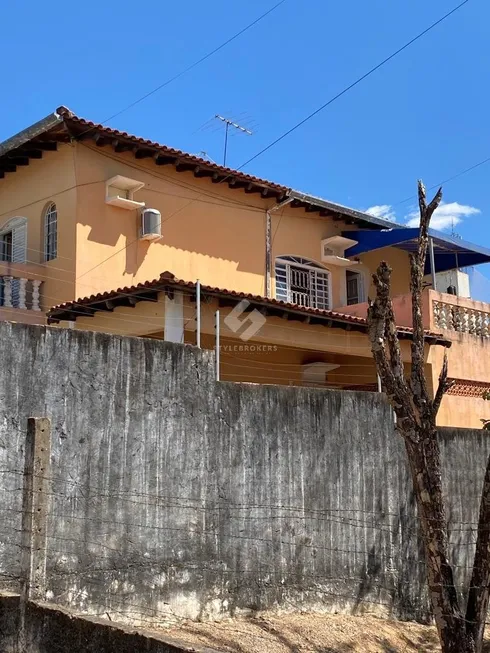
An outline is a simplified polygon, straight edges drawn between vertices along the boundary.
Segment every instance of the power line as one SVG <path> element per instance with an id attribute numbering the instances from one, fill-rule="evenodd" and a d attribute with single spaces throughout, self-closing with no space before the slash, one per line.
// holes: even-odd
<path id="1" fill-rule="evenodd" d="M 436 189 L 472 171 L 489 162 L 490 162 L 490 157 L 487 158 L 467 168 L 444 180 L 427 188 L 428 192 L 429 191 Z M 392 205 L 393 206 L 397 206 L 411 200 L 416 199 L 417 195 L 412 195 Z"/>
<path id="2" fill-rule="evenodd" d="M 372 74 L 381 67 L 410 46 L 454 13 L 463 6 L 469 2 L 469 0 L 465 0 L 404 45 L 382 61 L 319 108 L 260 151 L 235 170 L 238 171 L 260 156 L 320 112 Z M 79 276 L 83 276 L 112 258 L 138 240 L 138 238 L 126 244 L 123 248 L 112 254 L 89 270 Z M 199 198 L 193 198 L 186 204 L 178 209 L 161 221 L 161 225 L 186 208 Z M 286 0 L 283 0 L 277 4 L 242 31 L 238 35 L 266 16 L 283 3 Z M 118 115 L 135 104 L 146 98 L 148 94 L 125 109 L 109 118 L 105 121 L 109 120 Z M 231 172 L 218 182 L 222 183 L 233 174 Z M 150 93 L 150 94 L 171 82 L 173 78 Z M 227 42 L 218 48 L 224 47 Z M 211 53 L 204 58 L 213 54 Z"/>
<path id="3" fill-rule="evenodd" d="M 279 2 L 246 26 L 215 48 L 196 61 L 191 64 L 187 67 L 150 91 L 128 105 L 124 108 L 102 121 L 107 122 L 120 115 L 143 101 L 165 87 L 169 85 L 211 57 L 253 27 L 286 2 L 286 0 L 280 0 Z"/>
<path id="4" fill-rule="evenodd" d="M 249 159 L 236 170 L 240 170 L 270 149 L 292 133 L 326 108 L 380 68 L 421 38 L 470 1 L 465 0 L 458 5 L 405 44 L 368 71 L 325 103 L 284 133 Z"/>

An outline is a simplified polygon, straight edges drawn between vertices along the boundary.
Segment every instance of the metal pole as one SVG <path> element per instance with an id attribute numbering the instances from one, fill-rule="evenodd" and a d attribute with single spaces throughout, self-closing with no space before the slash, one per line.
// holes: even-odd
<path id="1" fill-rule="evenodd" d="M 224 151 L 224 155 L 223 166 L 226 166 L 227 150 L 228 135 L 229 123 L 230 122 L 226 121 L 225 125 L 225 132 Z"/>
<path id="2" fill-rule="evenodd" d="M 379 374 L 377 376 L 377 382 L 378 392 L 382 393 L 382 389 L 381 378 Z"/>
<path id="3" fill-rule="evenodd" d="M 434 290 L 437 290 L 436 274 L 435 265 L 434 247 L 433 238 L 429 238 L 429 243 L 430 263 L 432 279 L 432 285 Z"/>
<path id="4" fill-rule="evenodd" d="M 215 354 L 216 376 L 216 381 L 220 381 L 220 314 L 218 309 L 215 314 L 215 333 L 216 337 L 215 346 Z"/>
<path id="5" fill-rule="evenodd" d="M 201 346 L 201 287 L 200 280 L 197 280 L 196 285 L 196 327 L 197 331 L 196 338 L 196 344 L 199 349 Z"/>

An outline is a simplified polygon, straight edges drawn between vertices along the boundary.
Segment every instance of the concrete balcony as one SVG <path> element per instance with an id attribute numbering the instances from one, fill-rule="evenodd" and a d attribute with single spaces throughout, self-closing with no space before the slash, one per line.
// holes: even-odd
<path id="1" fill-rule="evenodd" d="M 451 331 L 455 336 L 456 333 L 467 334 L 482 338 L 490 338 L 490 304 L 474 300 L 432 290 L 427 288 L 423 291 L 422 302 L 422 310 L 425 329 L 438 332 L 445 331 L 451 339 Z M 399 326 L 412 326 L 411 299 L 410 293 L 393 297 L 393 305 L 396 321 Z M 366 317 L 368 305 L 364 303 L 347 306 L 335 309 L 340 312 L 358 316 Z"/>
<path id="2" fill-rule="evenodd" d="M 429 311 L 431 326 L 434 330 L 438 330 L 468 334 L 482 338 L 490 338 L 490 304 L 482 302 L 430 290 L 429 299 L 430 304 Z"/>
<path id="3" fill-rule="evenodd" d="M 41 306 L 42 266 L 27 264 L 0 262 L 0 321 L 8 321 L 25 322 L 35 324 L 45 324 L 45 317 Z"/>

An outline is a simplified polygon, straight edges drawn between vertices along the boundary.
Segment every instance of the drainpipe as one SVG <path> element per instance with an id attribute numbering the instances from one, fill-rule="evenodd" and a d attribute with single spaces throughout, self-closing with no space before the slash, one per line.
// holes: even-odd
<path id="1" fill-rule="evenodd" d="M 267 298 L 271 298 L 272 291 L 271 286 L 272 262 L 272 222 L 271 213 L 276 211 L 284 207 L 293 201 L 294 197 L 290 196 L 283 201 L 273 206 L 266 210 L 265 246 L 265 294 Z"/>

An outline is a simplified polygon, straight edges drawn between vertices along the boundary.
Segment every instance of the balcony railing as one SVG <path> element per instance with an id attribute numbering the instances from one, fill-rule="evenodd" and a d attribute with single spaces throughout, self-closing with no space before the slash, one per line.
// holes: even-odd
<path id="1" fill-rule="evenodd" d="M 488 305 L 489 310 L 470 307 L 459 302 L 454 304 L 444 301 L 432 300 L 433 323 L 435 328 L 470 334 L 486 338 L 490 337 L 490 305 Z"/>
<path id="2" fill-rule="evenodd" d="M 427 288 L 422 294 L 422 307 L 423 323 L 425 328 L 434 331 L 450 331 L 467 334 L 483 338 L 490 338 L 490 304 L 483 302 L 436 291 Z M 401 326 L 412 327 L 412 303 L 410 294 L 393 296 L 393 306 L 396 323 Z M 367 303 L 345 306 L 334 309 L 340 312 L 366 317 L 368 308 Z"/>
<path id="3" fill-rule="evenodd" d="M 6 275 L 0 275 L 0 307 L 5 308 L 11 308 L 37 311 L 41 311 L 40 302 L 40 287 L 43 281 L 36 279 L 31 279 Z"/>

